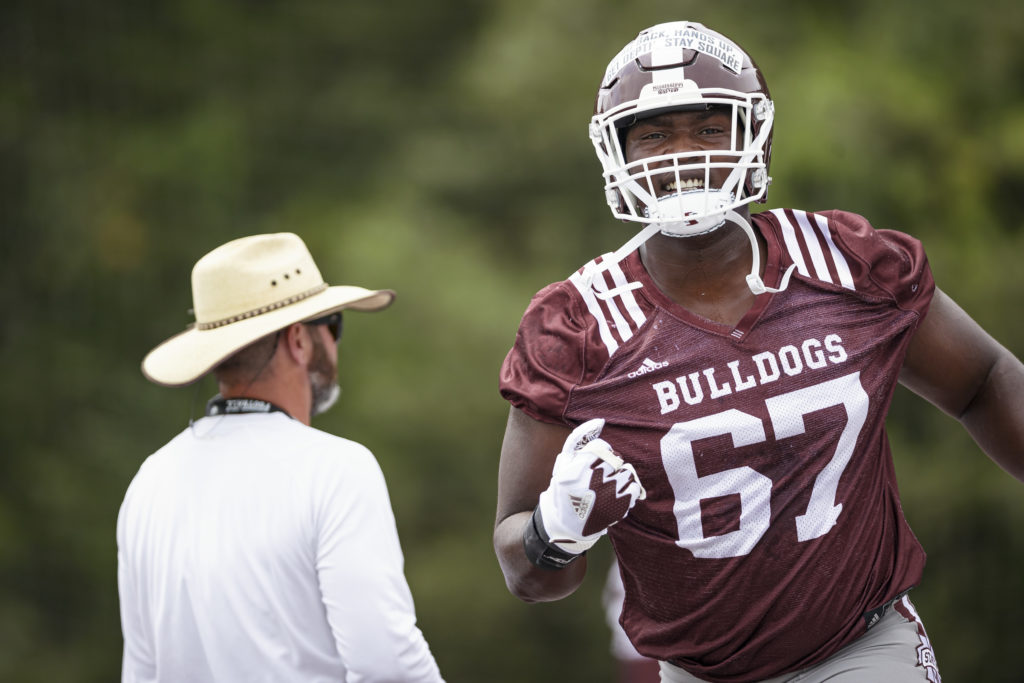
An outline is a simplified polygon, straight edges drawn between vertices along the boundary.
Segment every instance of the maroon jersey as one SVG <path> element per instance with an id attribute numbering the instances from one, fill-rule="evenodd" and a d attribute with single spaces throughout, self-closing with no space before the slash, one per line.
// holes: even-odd
<path id="1" fill-rule="evenodd" d="M 836 211 L 817 213 L 778 209 L 754 215 L 751 222 L 767 239 L 766 284 L 776 287 L 790 264 L 797 266 L 784 292 L 761 295 L 735 328 L 693 315 L 661 293 L 634 252 L 618 264 L 596 272 L 590 264 L 565 281 L 548 286 L 533 298 L 501 370 L 500 389 L 507 401 L 536 419 L 572 426 L 597 416 L 607 421 L 601 437 L 634 466 L 649 495 L 609 531 L 626 587 L 621 623 L 641 654 L 672 662 L 709 681 L 753 681 L 800 669 L 824 659 L 866 631 L 865 614 L 919 582 L 926 557 L 903 516 L 884 423 L 909 341 L 929 304 L 935 288 L 921 244 L 903 233 L 873 229 L 862 216 Z"/>

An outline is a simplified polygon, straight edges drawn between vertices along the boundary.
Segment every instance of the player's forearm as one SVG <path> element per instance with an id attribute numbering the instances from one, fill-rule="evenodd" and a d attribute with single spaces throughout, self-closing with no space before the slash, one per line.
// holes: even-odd
<path id="1" fill-rule="evenodd" d="M 961 422 L 979 445 L 993 461 L 1017 479 L 1024 482 L 1024 403 L 1021 399 L 1024 394 L 1024 365 L 1006 350 L 994 364 L 986 380 L 960 418 Z"/>
<path id="2" fill-rule="evenodd" d="M 494 545 L 496 554 L 510 592 L 525 602 L 542 602 L 559 600 L 573 593 L 582 583 L 586 570 L 586 557 L 581 557 L 566 567 L 558 570 L 540 568 L 531 563 L 524 552 L 523 541 L 523 532 L 526 525 L 531 519 L 532 510 L 511 515 L 497 525 L 494 534 Z"/>

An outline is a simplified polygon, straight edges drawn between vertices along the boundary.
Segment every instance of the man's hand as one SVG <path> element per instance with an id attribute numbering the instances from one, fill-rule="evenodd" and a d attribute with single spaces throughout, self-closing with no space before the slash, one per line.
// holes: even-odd
<path id="1" fill-rule="evenodd" d="M 625 463 L 599 435 L 605 423 L 604 419 L 593 419 L 577 427 L 569 436 L 555 462 L 549 487 L 542 493 L 532 521 L 542 541 L 572 556 L 578 556 L 591 547 L 614 524 L 625 518 L 637 501 L 646 499 L 646 493 L 631 464 Z M 567 564 L 570 558 L 561 563 Z"/>

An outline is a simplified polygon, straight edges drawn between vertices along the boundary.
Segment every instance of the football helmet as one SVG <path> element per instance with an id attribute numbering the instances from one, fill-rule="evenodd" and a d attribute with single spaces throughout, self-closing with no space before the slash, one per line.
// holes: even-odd
<path id="1" fill-rule="evenodd" d="M 710 232 L 725 223 L 727 213 L 752 202 L 763 202 L 771 179 L 768 174 L 774 109 L 764 77 L 748 54 L 728 38 L 695 22 L 663 23 L 641 31 L 608 65 L 598 92 L 589 134 L 603 169 L 607 201 L 615 218 L 636 222 L 670 235 L 685 236 Z M 639 120 L 670 111 L 721 107 L 733 117 L 730 148 L 682 152 L 629 160 L 623 151 L 626 130 Z M 719 187 L 712 187 L 711 169 L 729 169 L 728 179 Z"/>

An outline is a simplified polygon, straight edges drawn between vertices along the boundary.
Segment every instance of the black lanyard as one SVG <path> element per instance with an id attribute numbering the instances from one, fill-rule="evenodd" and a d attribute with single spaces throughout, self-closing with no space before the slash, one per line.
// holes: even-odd
<path id="1" fill-rule="evenodd" d="M 224 398 L 217 394 L 207 402 L 205 414 L 209 416 L 254 413 L 267 413 L 280 412 L 290 417 L 286 411 L 271 402 L 260 399 L 242 397 Z"/>

